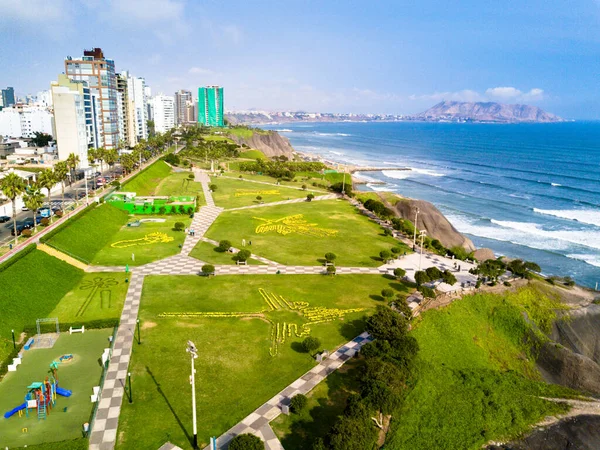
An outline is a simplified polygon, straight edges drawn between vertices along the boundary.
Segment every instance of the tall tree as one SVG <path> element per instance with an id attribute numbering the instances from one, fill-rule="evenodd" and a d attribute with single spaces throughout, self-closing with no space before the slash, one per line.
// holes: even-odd
<path id="1" fill-rule="evenodd" d="M 35 133 L 34 131 L 34 136 L 32 139 L 32 143 L 37 147 L 43 147 L 48 146 L 49 142 L 53 140 L 53 138 L 51 135 L 36 131 Z"/>
<path id="2" fill-rule="evenodd" d="M 66 160 L 67 166 L 69 169 L 71 177 L 70 183 L 74 182 L 75 175 L 75 171 L 78 166 L 80 162 L 80 160 L 79 156 L 74 153 L 70 153 Z"/>
<path id="3" fill-rule="evenodd" d="M 97 184 L 97 177 L 95 173 L 96 172 L 95 168 L 97 167 L 95 163 L 96 163 L 98 152 L 96 148 L 89 148 L 87 153 L 88 157 L 88 161 L 90 165 L 93 168 L 94 172 L 93 178 L 94 182 L 93 186 L 95 190 Z"/>
<path id="4" fill-rule="evenodd" d="M 103 162 L 105 161 L 106 149 L 102 147 L 98 147 L 100 148 L 95 149 L 95 159 L 100 162 L 100 172 L 103 173 Z"/>
<path id="5" fill-rule="evenodd" d="M 54 174 L 57 181 L 61 183 L 61 191 L 62 189 L 61 196 L 62 194 L 61 201 L 62 199 L 61 205 L 61 209 L 64 213 L 65 209 L 65 182 L 67 178 L 68 172 L 68 167 L 66 161 L 60 161 L 54 165 Z"/>
<path id="6" fill-rule="evenodd" d="M 47 190 L 48 206 L 51 212 L 51 190 L 58 181 L 56 178 L 55 173 L 50 169 L 45 169 L 38 174 L 37 181 L 38 185 L 42 188 Z M 52 219 L 52 214 L 50 214 L 50 222 Z"/>
<path id="7" fill-rule="evenodd" d="M 121 164 L 126 173 L 131 173 L 132 170 L 136 161 L 134 156 L 132 155 L 134 154 L 128 154 L 124 153 L 126 154 L 121 155 Z"/>
<path id="8" fill-rule="evenodd" d="M 114 165 L 116 162 L 118 158 L 118 153 L 116 149 L 105 150 L 104 159 L 105 161 L 113 171 L 113 178 L 114 176 Z"/>
<path id="9" fill-rule="evenodd" d="M 37 221 L 36 219 L 39 208 L 43 205 L 44 197 L 43 193 L 41 191 L 41 186 L 37 183 L 31 183 L 26 189 L 23 199 L 25 206 L 31 210 L 32 212 L 34 224 L 34 231 L 37 231 Z"/>
<path id="10" fill-rule="evenodd" d="M 26 186 L 25 180 L 14 173 L 10 173 L 0 181 L 0 188 L 6 197 L 10 199 L 12 203 L 12 213 L 14 230 L 15 240 L 15 245 L 18 240 L 17 232 L 16 215 L 16 198 L 25 192 Z"/>

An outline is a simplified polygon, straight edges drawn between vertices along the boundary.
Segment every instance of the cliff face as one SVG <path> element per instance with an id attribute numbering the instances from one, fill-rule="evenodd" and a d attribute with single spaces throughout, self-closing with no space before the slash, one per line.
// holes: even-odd
<path id="1" fill-rule="evenodd" d="M 414 117 L 418 119 L 433 121 L 445 120 L 454 121 L 480 121 L 505 123 L 534 122 L 560 122 L 564 119 L 546 112 L 537 107 L 533 106 L 516 104 L 503 104 L 491 102 L 466 102 L 444 101 Z"/>
<path id="2" fill-rule="evenodd" d="M 288 139 L 280 135 L 275 130 L 262 133 L 254 132 L 250 138 L 243 138 L 235 135 L 229 136 L 230 138 L 240 145 L 245 144 L 251 148 L 260 150 L 269 158 L 276 156 L 285 156 L 292 160 L 294 151 Z"/>
<path id="3" fill-rule="evenodd" d="M 427 230 L 427 235 L 434 239 L 438 239 L 446 248 L 451 248 L 455 246 L 459 246 L 464 248 L 470 252 L 475 250 L 475 247 L 471 240 L 459 233 L 438 209 L 432 204 L 423 200 L 403 199 L 396 204 L 395 208 L 400 217 L 414 222 L 416 209 L 419 208 L 418 223 L 418 230 Z"/>

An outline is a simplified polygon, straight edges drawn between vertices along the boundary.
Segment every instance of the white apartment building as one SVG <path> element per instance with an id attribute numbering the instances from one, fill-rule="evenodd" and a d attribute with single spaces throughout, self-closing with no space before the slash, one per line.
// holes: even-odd
<path id="1" fill-rule="evenodd" d="M 34 137 L 34 132 L 38 132 L 53 135 L 52 114 L 48 109 L 41 107 L 29 105 L 19 105 L 11 107 L 5 108 L 0 112 L 0 135 L 11 137 Z"/>
<path id="2" fill-rule="evenodd" d="M 120 74 L 127 79 L 128 99 L 132 108 L 135 132 L 137 140 L 143 139 L 147 139 L 148 135 L 148 129 L 147 125 L 148 117 L 148 110 L 147 106 L 148 100 L 146 93 L 147 86 L 145 84 L 145 79 L 141 77 L 132 77 L 126 70 Z"/>
<path id="3" fill-rule="evenodd" d="M 58 156 L 59 160 L 66 160 L 71 153 L 78 155 L 80 161 L 79 168 L 89 168 L 88 153 L 88 133 L 86 127 L 86 123 L 85 98 L 82 84 L 73 82 L 61 85 L 57 83 L 53 84 L 51 88 L 54 108 L 55 126 L 55 137 L 57 141 Z"/>
<path id="4" fill-rule="evenodd" d="M 151 102 L 154 114 L 155 129 L 156 133 L 164 133 L 171 129 L 175 126 L 175 101 L 174 97 L 160 94 L 154 97 L 153 97 Z"/>

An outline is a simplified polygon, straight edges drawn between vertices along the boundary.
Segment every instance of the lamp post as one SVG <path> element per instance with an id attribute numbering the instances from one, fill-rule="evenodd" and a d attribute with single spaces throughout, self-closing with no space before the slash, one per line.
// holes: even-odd
<path id="1" fill-rule="evenodd" d="M 415 217 L 414 228 L 413 247 L 413 251 L 416 247 L 416 243 L 417 229 L 417 222 L 418 218 L 419 210 L 420 209 L 416 208 Z"/>
<path id="2" fill-rule="evenodd" d="M 345 195 L 345 179 L 346 171 L 346 167 L 344 166 L 343 178 L 342 191 L 342 195 Z"/>
<path id="3" fill-rule="evenodd" d="M 138 345 L 141 344 L 140 326 L 140 321 L 141 320 L 137 319 L 137 329 Z"/>
<path id="4" fill-rule="evenodd" d="M 12 334 L 13 346 L 16 351 L 16 347 L 15 336 L 14 329 L 11 330 Z"/>
<path id="5" fill-rule="evenodd" d="M 420 248 L 419 267 L 419 271 L 421 271 L 422 260 L 423 248 L 423 241 L 426 234 L 426 230 L 421 230 L 420 233 L 420 237 L 421 241 Z"/>
<path id="6" fill-rule="evenodd" d="M 190 383 L 192 387 L 192 410 L 193 416 L 193 448 L 196 449 L 198 448 L 197 443 L 197 423 L 196 410 L 195 375 L 194 360 L 198 357 L 196 348 L 194 343 L 188 340 L 187 345 L 186 352 L 190 353 L 191 361 L 191 370 Z"/>
<path id="7" fill-rule="evenodd" d="M 128 386 L 129 402 L 131 405 L 132 401 L 132 393 L 131 378 L 131 374 L 132 373 L 128 372 Z"/>

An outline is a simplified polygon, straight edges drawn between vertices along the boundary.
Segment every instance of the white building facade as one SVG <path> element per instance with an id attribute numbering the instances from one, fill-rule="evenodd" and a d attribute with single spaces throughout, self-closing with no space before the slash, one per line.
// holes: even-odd
<path id="1" fill-rule="evenodd" d="M 174 97 L 160 94 L 152 98 L 152 106 L 154 118 L 155 129 L 156 133 L 164 133 L 175 127 L 175 101 Z"/>
<path id="2" fill-rule="evenodd" d="M 35 132 L 38 132 L 53 135 L 52 113 L 46 108 L 35 106 L 23 105 L 16 106 L 5 108 L 0 112 L 0 135 L 10 137 L 33 137 Z"/>

